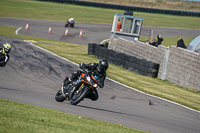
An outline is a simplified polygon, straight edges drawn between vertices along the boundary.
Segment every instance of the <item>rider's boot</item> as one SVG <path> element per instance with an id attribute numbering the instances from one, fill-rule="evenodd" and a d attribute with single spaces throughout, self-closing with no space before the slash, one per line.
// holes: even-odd
<path id="1" fill-rule="evenodd" d="M 72 73 L 72 74 L 70 78 L 66 77 L 64 81 L 64 85 L 69 85 L 74 79 L 78 78 L 78 76 L 79 72 L 76 72 Z"/>

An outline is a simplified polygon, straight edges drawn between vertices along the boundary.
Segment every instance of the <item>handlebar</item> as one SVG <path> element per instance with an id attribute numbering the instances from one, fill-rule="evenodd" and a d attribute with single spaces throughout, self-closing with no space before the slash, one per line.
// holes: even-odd
<path id="1" fill-rule="evenodd" d="M 84 67 L 83 68 L 84 64 L 85 63 L 80 63 L 79 66 L 84 72 L 88 73 L 92 72 L 90 71 Z"/>

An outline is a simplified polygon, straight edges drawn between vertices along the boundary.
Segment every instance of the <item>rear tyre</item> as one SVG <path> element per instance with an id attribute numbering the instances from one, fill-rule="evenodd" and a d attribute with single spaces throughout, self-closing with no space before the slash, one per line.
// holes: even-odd
<path id="1" fill-rule="evenodd" d="M 55 99 L 57 102 L 63 102 L 66 98 L 63 96 L 61 88 L 56 94 Z"/>
<path id="2" fill-rule="evenodd" d="M 89 92 L 89 88 L 88 87 L 84 87 L 84 89 L 78 90 L 74 92 L 75 93 L 71 95 L 73 95 L 71 101 L 69 102 L 73 105 L 75 105 L 82 101 L 88 94 Z"/>

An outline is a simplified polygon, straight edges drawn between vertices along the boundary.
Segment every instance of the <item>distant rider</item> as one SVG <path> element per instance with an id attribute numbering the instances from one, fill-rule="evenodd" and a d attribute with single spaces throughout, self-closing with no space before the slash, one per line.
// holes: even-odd
<path id="1" fill-rule="evenodd" d="M 74 27 L 75 21 L 74 23 L 74 18 L 71 18 L 67 21 L 68 25 L 69 23 L 71 27 Z"/>
<path id="2" fill-rule="evenodd" d="M 7 63 L 8 62 L 10 57 L 9 58 L 9 53 L 11 50 L 11 44 L 7 43 L 4 43 L 2 47 L 1 49 L 0 47 L 0 67 L 5 67 Z"/>
<path id="3" fill-rule="evenodd" d="M 100 63 L 91 63 L 87 64 L 81 63 L 79 65 L 81 69 L 83 69 L 88 70 L 88 71 L 93 73 L 98 74 L 99 78 L 98 76 L 98 84 L 100 88 L 103 88 L 104 87 L 104 83 L 106 76 L 106 70 L 107 70 L 109 66 L 109 62 L 105 59 L 102 59 L 98 62 Z M 71 81 L 75 80 L 76 79 L 80 76 L 81 72 L 82 71 L 76 70 L 78 71 L 75 71 L 69 79 L 69 81 L 67 77 L 64 81 L 64 85 L 67 85 L 71 83 Z M 95 87 L 93 93 L 92 93 L 86 98 L 89 98 L 94 101 L 98 99 L 98 93 L 96 88 Z"/>

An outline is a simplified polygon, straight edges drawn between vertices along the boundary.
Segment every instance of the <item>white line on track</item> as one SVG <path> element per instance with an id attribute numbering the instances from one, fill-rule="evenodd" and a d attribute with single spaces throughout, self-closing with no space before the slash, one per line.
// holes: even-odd
<path id="1" fill-rule="evenodd" d="M 19 27 L 15 32 L 16 35 L 18 35 L 18 31 L 22 29 L 22 27 Z"/>
<path id="2" fill-rule="evenodd" d="M 106 77 L 107 79 L 117 84 L 125 87 L 138 92 L 145 95 L 156 98 L 157 99 L 158 99 L 171 103 L 182 107 L 195 112 L 200 113 L 200 111 L 198 111 L 183 105 L 177 103 L 163 98 L 151 95 L 144 92 L 140 91 L 136 89 L 123 84 L 116 81 L 112 79 Z M 78 64 L 76 64 L 76 63 L 69 60 L 56 54 L 45 49 L 36 45 L 35 45 L 32 43 L 25 40 L 23 41 L 25 42 L 44 51 L 60 58 L 62 58 L 62 59 L 67 61 L 73 64 L 78 66 Z"/>
<path id="3" fill-rule="evenodd" d="M 101 44 L 105 42 L 105 41 L 109 41 L 111 39 L 104 39 L 104 40 L 99 43 Z"/>

